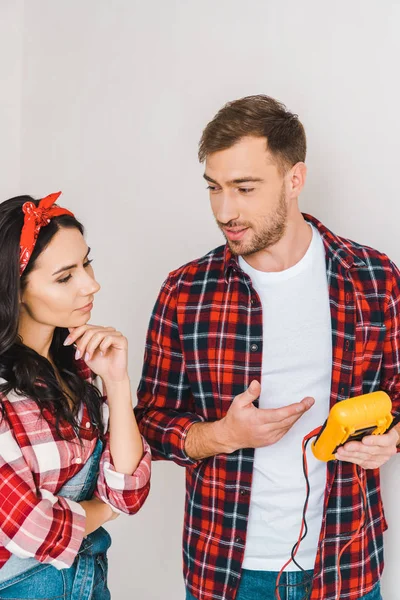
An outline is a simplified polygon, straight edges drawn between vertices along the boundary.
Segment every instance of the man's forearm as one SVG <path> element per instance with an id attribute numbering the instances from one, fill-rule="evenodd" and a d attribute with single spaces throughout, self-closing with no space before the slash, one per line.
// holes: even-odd
<path id="1" fill-rule="evenodd" d="M 185 442 L 185 452 L 192 460 L 199 460 L 222 453 L 230 453 L 234 450 L 229 444 L 226 433 L 223 419 L 213 422 L 194 423 L 189 430 Z"/>

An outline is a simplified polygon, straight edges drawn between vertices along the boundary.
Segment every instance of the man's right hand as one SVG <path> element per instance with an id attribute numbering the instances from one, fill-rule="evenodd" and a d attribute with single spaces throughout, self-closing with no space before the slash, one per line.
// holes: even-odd
<path id="1" fill-rule="evenodd" d="M 194 423 L 187 432 L 185 443 L 185 450 L 189 458 L 193 460 L 199 460 L 222 453 L 230 453 L 243 448 L 256 448 L 270 445 L 279 441 L 295 423 L 315 402 L 313 398 L 307 397 L 299 402 L 275 409 L 264 409 L 256 408 L 253 403 L 260 395 L 261 389 L 259 382 L 253 380 L 247 390 L 234 398 L 225 416 L 220 420 L 209 422 Z"/>
<path id="2" fill-rule="evenodd" d="M 243 448 L 257 448 L 271 445 L 279 441 L 305 412 L 311 408 L 315 401 L 312 397 L 306 397 L 300 402 L 294 403 L 280 408 L 272 409 L 256 408 L 253 403 L 260 395 L 261 391 L 260 383 L 254 380 L 245 392 L 235 397 L 225 416 L 218 423 L 221 442 L 226 446 L 226 451 L 231 452 Z"/>

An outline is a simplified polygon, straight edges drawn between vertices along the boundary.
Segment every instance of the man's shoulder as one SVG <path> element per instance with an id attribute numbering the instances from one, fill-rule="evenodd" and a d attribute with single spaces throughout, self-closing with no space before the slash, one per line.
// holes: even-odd
<path id="1" fill-rule="evenodd" d="M 306 215 L 307 220 L 311 221 L 318 230 L 330 255 L 334 258 L 342 262 L 352 264 L 362 270 L 369 269 L 387 269 L 392 270 L 393 264 L 389 257 L 383 252 L 372 247 L 334 233 L 327 228 L 314 217 Z"/>
<path id="2" fill-rule="evenodd" d="M 388 267 L 392 264 L 390 258 L 383 252 L 377 249 L 364 244 L 362 244 L 351 239 L 338 236 L 342 247 L 357 259 L 356 261 L 361 267 L 363 262 L 366 267 Z"/>
<path id="3" fill-rule="evenodd" d="M 218 278 L 224 274 L 226 255 L 226 245 L 221 245 L 201 257 L 191 261 L 170 272 L 165 282 L 166 285 L 175 286 L 182 284 L 193 283 L 194 281 L 207 280 Z"/>

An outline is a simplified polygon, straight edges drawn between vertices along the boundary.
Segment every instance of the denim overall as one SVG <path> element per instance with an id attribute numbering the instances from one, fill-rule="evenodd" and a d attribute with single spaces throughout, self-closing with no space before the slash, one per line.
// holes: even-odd
<path id="1" fill-rule="evenodd" d="M 22 559 L 13 554 L 0 571 L 0 598 L 4 600 L 50 600 L 54 599 L 77 600 L 107 600 L 111 598 L 107 585 L 107 560 L 106 553 L 111 544 L 111 539 L 108 532 L 101 527 L 84 538 L 77 556 L 73 564 L 70 568 L 58 570 L 51 565 L 41 563 L 33 558 Z M 91 499 L 95 490 L 98 476 L 100 459 L 102 452 L 102 442 L 98 440 L 95 450 L 80 472 L 65 484 L 57 494 L 78 502 Z"/>

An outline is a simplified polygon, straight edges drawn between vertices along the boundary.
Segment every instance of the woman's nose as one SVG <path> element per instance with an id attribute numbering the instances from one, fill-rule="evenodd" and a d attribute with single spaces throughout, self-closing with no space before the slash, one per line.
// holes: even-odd
<path id="1" fill-rule="evenodd" d="M 86 280 L 84 284 L 81 288 L 81 291 L 82 295 L 93 295 L 97 293 L 100 289 L 101 287 L 99 283 L 95 280 L 95 278 L 88 275 Z"/>

